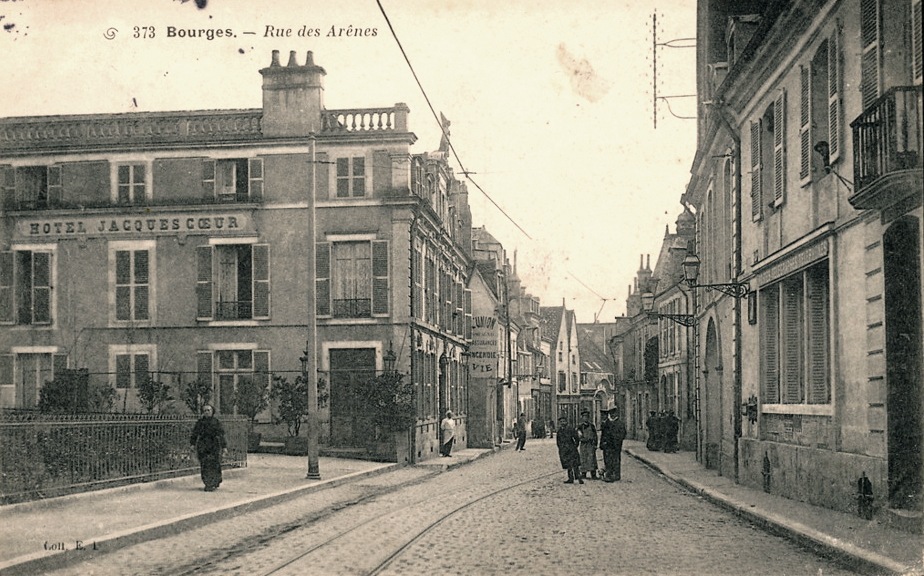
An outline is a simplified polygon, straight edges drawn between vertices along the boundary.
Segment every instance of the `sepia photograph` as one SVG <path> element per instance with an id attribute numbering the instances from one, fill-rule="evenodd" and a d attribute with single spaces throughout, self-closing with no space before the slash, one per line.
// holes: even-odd
<path id="1" fill-rule="evenodd" d="M 0 0 L 0 571 L 0 575 L 425 575 L 924 575 L 924 195 L 921 0 L 539 0 L 278 0 Z"/>

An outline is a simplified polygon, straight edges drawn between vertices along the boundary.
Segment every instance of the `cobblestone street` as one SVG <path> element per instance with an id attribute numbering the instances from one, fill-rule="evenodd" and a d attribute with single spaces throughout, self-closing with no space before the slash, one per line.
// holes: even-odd
<path id="1" fill-rule="evenodd" d="M 564 574 L 847 574 L 851 573 L 780 538 L 761 531 L 669 483 L 628 456 L 623 457 L 623 481 L 612 484 L 587 479 L 584 485 L 565 485 L 552 440 L 532 441 L 522 453 L 507 450 L 445 473 L 422 467 L 411 467 L 318 492 L 278 505 L 168 537 L 96 556 L 53 574 L 366 574 L 381 569 L 382 574 Z"/>

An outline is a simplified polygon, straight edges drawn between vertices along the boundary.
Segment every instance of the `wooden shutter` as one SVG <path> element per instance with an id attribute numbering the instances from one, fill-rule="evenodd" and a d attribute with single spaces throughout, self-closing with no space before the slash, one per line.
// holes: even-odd
<path id="1" fill-rule="evenodd" d="M 781 330 L 783 398 L 783 403 L 801 403 L 803 399 L 802 391 L 804 342 L 803 323 L 803 288 L 802 275 L 798 274 L 795 278 L 783 282 L 782 289 L 782 332 Z"/>
<path id="2" fill-rule="evenodd" d="M 0 386 L 15 386 L 14 375 L 14 356 L 11 354 L 0 354 Z"/>
<path id="3" fill-rule="evenodd" d="M 270 253 L 268 244 L 257 244 L 252 247 L 253 269 L 253 318 L 269 318 L 270 314 L 270 267 L 269 263 Z"/>
<path id="4" fill-rule="evenodd" d="M 264 175 L 263 168 L 263 158 L 250 158 L 248 161 L 248 173 L 249 195 L 250 201 L 258 202 L 263 200 Z"/>
<path id="5" fill-rule="evenodd" d="M 423 319 L 422 313 L 423 307 L 423 296 L 422 273 L 423 262 L 421 250 L 417 241 L 415 245 L 412 258 L 412 295 L 413 299 L 412 314 L 415 319 Z"/>
<path id="6" fill-rule="evenodd" d="M 812 146 L 811 137 L 811 104 L 812 100 L 811 89 L 811 69 L 807 66 L 800 66 L 800 182 L 803 186 L 810 181 L 812 176 L 811 163 Z"/>
<path id="7" fill-rule="evenodd" d="M 841 145 L 841 126 L 842 118 L 840 98 L 841 70 L 841 59 L 840 32 L 839 25 L 836 25 L 829 38 L 828 47 L 828 128 L 829 158 L 832 163 L 840 157 Z"/>
<path id="8" fill-rule="evenodd" d="M 60 206 L 63 200 L 63 194 L 62 173 L 61 166 L 47 166 L 47 201 L 49 207 Z"/>
<path id="9" fill-rule="evenodd" d="M 860 88 L 862 100 L 862 105 L 864 110 L 870 107 L 879 97 L 881 81 L 880 76 L 880 40 L 881 0 L 860 0 L 861 70 Z"/>
<path id="10" fill-rule="evenodd" d="M 197 370 L 197 380 L 208 384 L 211 388 L 213 385 L 213 357 L 214 355 L 212 351 L 203 351 L 201 350 L 196 352 Z M 202 401 L 206 402 L 210 401 L 210 398 L 203 398 Z"/>
<path id="11" fill-rule="evenodd" d="M 270 352 L 266 350 L 256 350 L 253 354 L 253 381 L 259 385 L 268 387 L 270 382 Z"/>
<path id="12" fill-rule="evenodd" d="M 761 324 L 761 344 L 763 353 L 764 393 L 764 403 L 775 404 L 780 403 L 779 371 L 779 347 L 780 335 L 779 312 L 779 290 L 777 286 L 760 292 L 759 296 L 764 314 Z"/>
<path id="13" fill-rule="evenodd" d="M 464 285 L 460 282 L 456 282 L 455 287 L 455 334 L 459 336 L 464 336 Z"/>
<path id="14" fill-rule="evenodd" d="M 32 322 L 38 324 L 51 324 L 51 303 L 50 299 L 51 289 L 51 269 L 52 261 L 50 252 L 34 252 L 32 260 Z"/>
<path id="15" fill-rule="evenodd" d="M 465 338 L 470 341 L 472 337 L 473 328 L 472 323 L 472 291 L 468 289 L 464 289 L 464 304 L 465 326 Z"/>
<path id="16" fill-rule="evenodd" d="M 830 402 L 830 390 L 828 374 L 829 357 L 828 332 L 828 266 L 820 265 L 812 268 L 806 273 L 807 303 L 808 379 L 808 403 L 815 404 L 826 404 Z"/>
<path id="17" fill-rule="evenodd" d="M 15 169 L 9 165 L 0 165 L 0 204 L 4 210 L 10 210 L 15 208 L 16 204 Z"/>
<path id="18" fill-rule="evenodd" d="M 924 26 L 924 19 L 922 19 L 922 0 L 911 0 L 911 33 L 912 55 L 912 73 L 913 83 L 920 84 L 924 75 L 922 60 L 924 60 L 924 41 L 922 41 L 922 26 Z"/>
<path id="19" fill-rule="evenodd" d="M 387 315 L 389 311 L 389 274 L 388 265 L 389 257 L 387 241 L 372 241 L 372 313 L 375 315 Z"/>
<path id="20" fill-rule="evenodd" d="M 210 246 L 201 246 L 196 248 L 197 260 L 197 283 L 196 287 L 197 305 L 197 320 L 211 320 L 213 316 L 213 248 Z"/>
<path id="21" fill-rule="evenodd" d="M 150 292 L 149 253 L 147 250 L 137 250 L 133 252 L 134 297 L 134 320 L 149 320 L 149 296 Z"/>
<path id="22" fill-rule="evenodd" d="M 774 120 L 773 142 L 774 150 L 774 206 L 779 206 L 784 202 L 785 196 L 786 175 L 785 150 L 786 137 L 785 136 L 785 109 L 786 111 L 785 90 L 781 92 L 774 102 L 773 110 Z"/>
<path id="23" fill-rule="evenodd" d="M 202 161 L 202 186 L 203 196 L 208 199 L 215 198 L 215 181 L 216 165 L 215 160 L 207 159 Z"/>
<path id="24" fill-rule="evenodd" d="M 762 212 L 761 165 L 761 155 L 762 119 L 750 123 L 751 153 L 751 197 L 752 219 L 754 222 L 760 220 Z"/>
<path id="25" fill-rule="evenodd" d="M 14 288 L 15 284 L 14 271 L 14 253 L 11 251 L 0 252 L 0 323 L 15 323 Z"/>
<path id="26" fill-rule="evenodd" d="M 331 248 L 330 243 L 316 243 L 316 312 L 318 316 L 331 316 Z"/>

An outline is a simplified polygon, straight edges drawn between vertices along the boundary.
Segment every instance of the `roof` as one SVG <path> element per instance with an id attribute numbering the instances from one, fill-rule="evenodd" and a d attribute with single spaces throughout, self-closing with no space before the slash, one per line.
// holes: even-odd
<path id="1" fill-rule="evenodd" d="M 562 316 L 565 311 L 564 306 L 546 307 L 540 306 L 540 323 L 543 334 L 550 337 L 552 342 L 556 342 L 560 331 L 562 320 Z"/>

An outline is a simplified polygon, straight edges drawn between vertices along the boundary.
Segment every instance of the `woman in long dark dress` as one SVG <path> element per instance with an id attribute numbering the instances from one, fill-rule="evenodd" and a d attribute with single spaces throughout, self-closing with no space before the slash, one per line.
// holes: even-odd
<path id="1" fill-rule="evenodd" d="M 196 450 L 197 457 L 200 463 L 201 477 L 203 481 L 205 491 L 214 491 L 222 482 L 221 459 L 222 454 L 227 453 L 224 430 L 222 424 L 214 415 L 214 408 L 210 405 L 204 405 L 202 411 L 202 415 L 196 423 L 189 441 Z"/>

